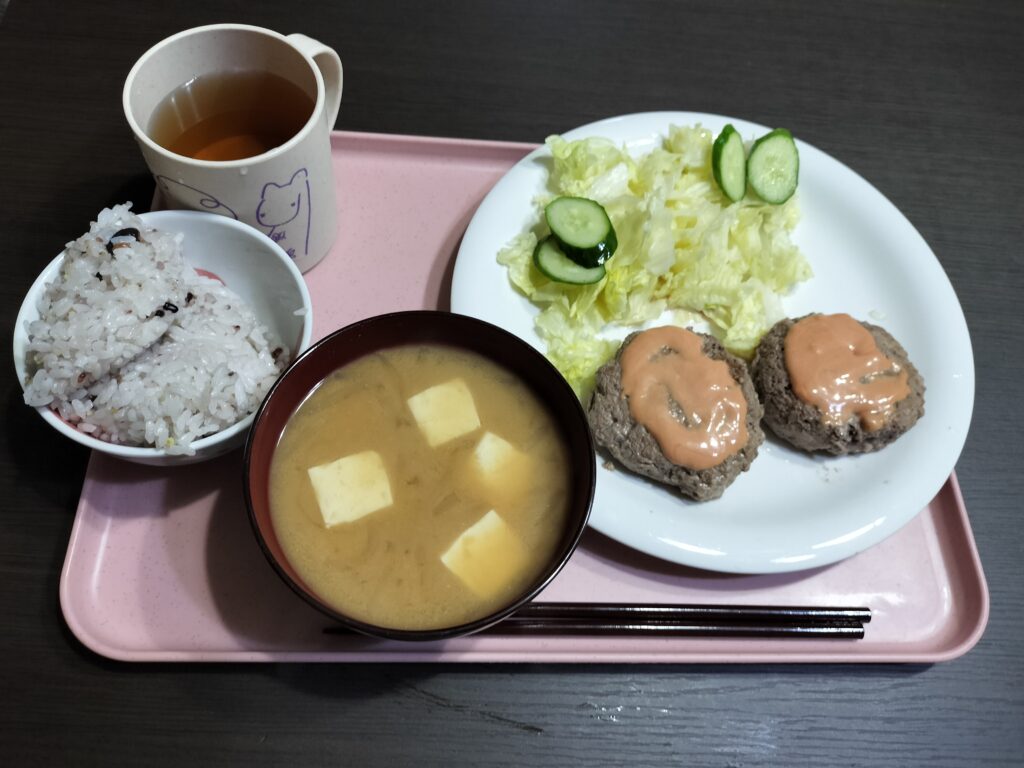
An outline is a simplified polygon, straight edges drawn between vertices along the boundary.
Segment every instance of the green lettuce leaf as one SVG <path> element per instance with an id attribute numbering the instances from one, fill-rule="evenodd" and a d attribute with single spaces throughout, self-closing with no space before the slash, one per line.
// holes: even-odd
<path id="1" fill-rule="evenodd" d="M 547 280 L 531 263 L 538 232 L 544 234 L 543 206 L 549 198 L 537 201 L 537 218 L 531 230 L 514 238 L 498 255 L 498 262 L 506 266 L 511 283 L 541 309 L 534 324 L 551 360 L 583 399 L 588 398 L 596 370 L 615 354 L 619 342 L 604 337 L 616 328 L 634 329 L 655 320 L 667 309 L 698 312 L 730 351 L 749 357 L 766 330 L 783 315 L 780 296 L 811 276 L 810 266 L 789 237 L 800 219 L 796 196 L 782 206 L 770 206 L 750 197 L 733 204 L 717 188 L 711 170 L 712 133 L 702 127 L 671 126 L 661 146 L 636 159 L 604 137 L 570 141 L 554 135 L 546 140 L 554 161 L 548 188 L 556 195 L 574 195 L 597 200 L 607 209 L 620 245 L 606 265 L 606 278 L 591 286 L 572 286 Z"/>

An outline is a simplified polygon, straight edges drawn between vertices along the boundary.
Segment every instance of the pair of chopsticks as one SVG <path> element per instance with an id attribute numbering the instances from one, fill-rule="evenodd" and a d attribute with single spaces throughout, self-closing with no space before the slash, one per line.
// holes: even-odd
<path id="1" fill-rule="evenodd" d="M 871 609 L 864 607 L 830 607 L 687 604 L 619 604 L 563 602 L 529 603 L 499 623 L 482 631 L 494 635 L 664 636 L 841 639 L 863 639 L 864 625 L 871 621 Z M 324 629 L 327 634 L 349 634 L 349 630 L 338 626 Z"/>
<path id="2" fill-rule="evenodd" d="M 830 607 L 685 604 L 599 604 L 595 603 L 542 602 L 529 604 L 487 631 L 492 634 L 637 635 L 715 637 L 805 638 L 860 639 L 864 637 L 864 625 L 871 621 L 871 610 L 864 607 Z"/>

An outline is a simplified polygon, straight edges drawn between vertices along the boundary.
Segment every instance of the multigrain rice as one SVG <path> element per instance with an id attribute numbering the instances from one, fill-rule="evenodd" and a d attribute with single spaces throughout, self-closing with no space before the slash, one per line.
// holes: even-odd
<path id="1" fill-rule="evenodd" d="M 38 304 L 39 319 L 28 324 L 27 366 L 30 376 L 24 398 L 28 405 L 49 407 L 82 432 L 114 443 L 161 448 L 168 453 L 192 453 L 191 442 L 227 427 L 254 411 L 287 363 L 289 354 L 238 296 L 215 280 L 195 273 L 182 258 L 182 235 L 153 230 L 130 211 L 130 204 L 103 210 L 85 235 L 68 244 L 59 277 L 46 288 Z"/>

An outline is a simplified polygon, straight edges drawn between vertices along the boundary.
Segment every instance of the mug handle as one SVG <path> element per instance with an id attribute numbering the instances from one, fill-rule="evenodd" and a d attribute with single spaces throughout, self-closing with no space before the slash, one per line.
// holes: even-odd
<path id="1" fill-rule="evenodd" d="M 329 131 L 333 129 L 340 107 L 343 85 L 343 70 L 340 58 L 335 50 L 301 33 L 287 35 L 288 40 L 301 52 L 311 58 L 321 72 L 324 81 L 326 98 L 325 103 L 325 115 Z"/>

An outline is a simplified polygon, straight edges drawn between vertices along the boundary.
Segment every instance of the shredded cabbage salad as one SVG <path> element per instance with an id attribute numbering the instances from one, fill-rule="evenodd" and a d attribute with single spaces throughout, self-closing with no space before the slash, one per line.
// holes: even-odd
<path id="1" fill-rule="evenodd" d="M 621 341 L 610 338 L 616 328 L 641 327 L 671 309 L 698 312 L 730 351 L 749 358 L 764 333 L 783 315 L 779 296 L 811 276 L 811 268 L 789 237 L 800 217 L 795 196 L 783 205 L 769 205 L 749 195 L 734 204 L 717 187 L 711 171 L 712 132 L 701 127 L 671 126 L 661 146 L 640 157 L 632 158 L 624 148 L 603 137 L 569 141 L 554 135 L 546 140 L 554 160 L 548 195 L 537 198 L 536 225 L 513 239 L 497 256 L 515 287 L 541 309 L 534 326 L 546 345 L 547 356 L 584 400 L 589 395 L 597 369 L 613 356 Z M 612 221 L 620 246 L 606 264 L 606 277 L 596 284 L 578 286 L 551 281 L 538 271 L 532 261 L 534 247 L 545 232 L 543 206 L 561 194 L 589 198 L 603 205 Z"/>

